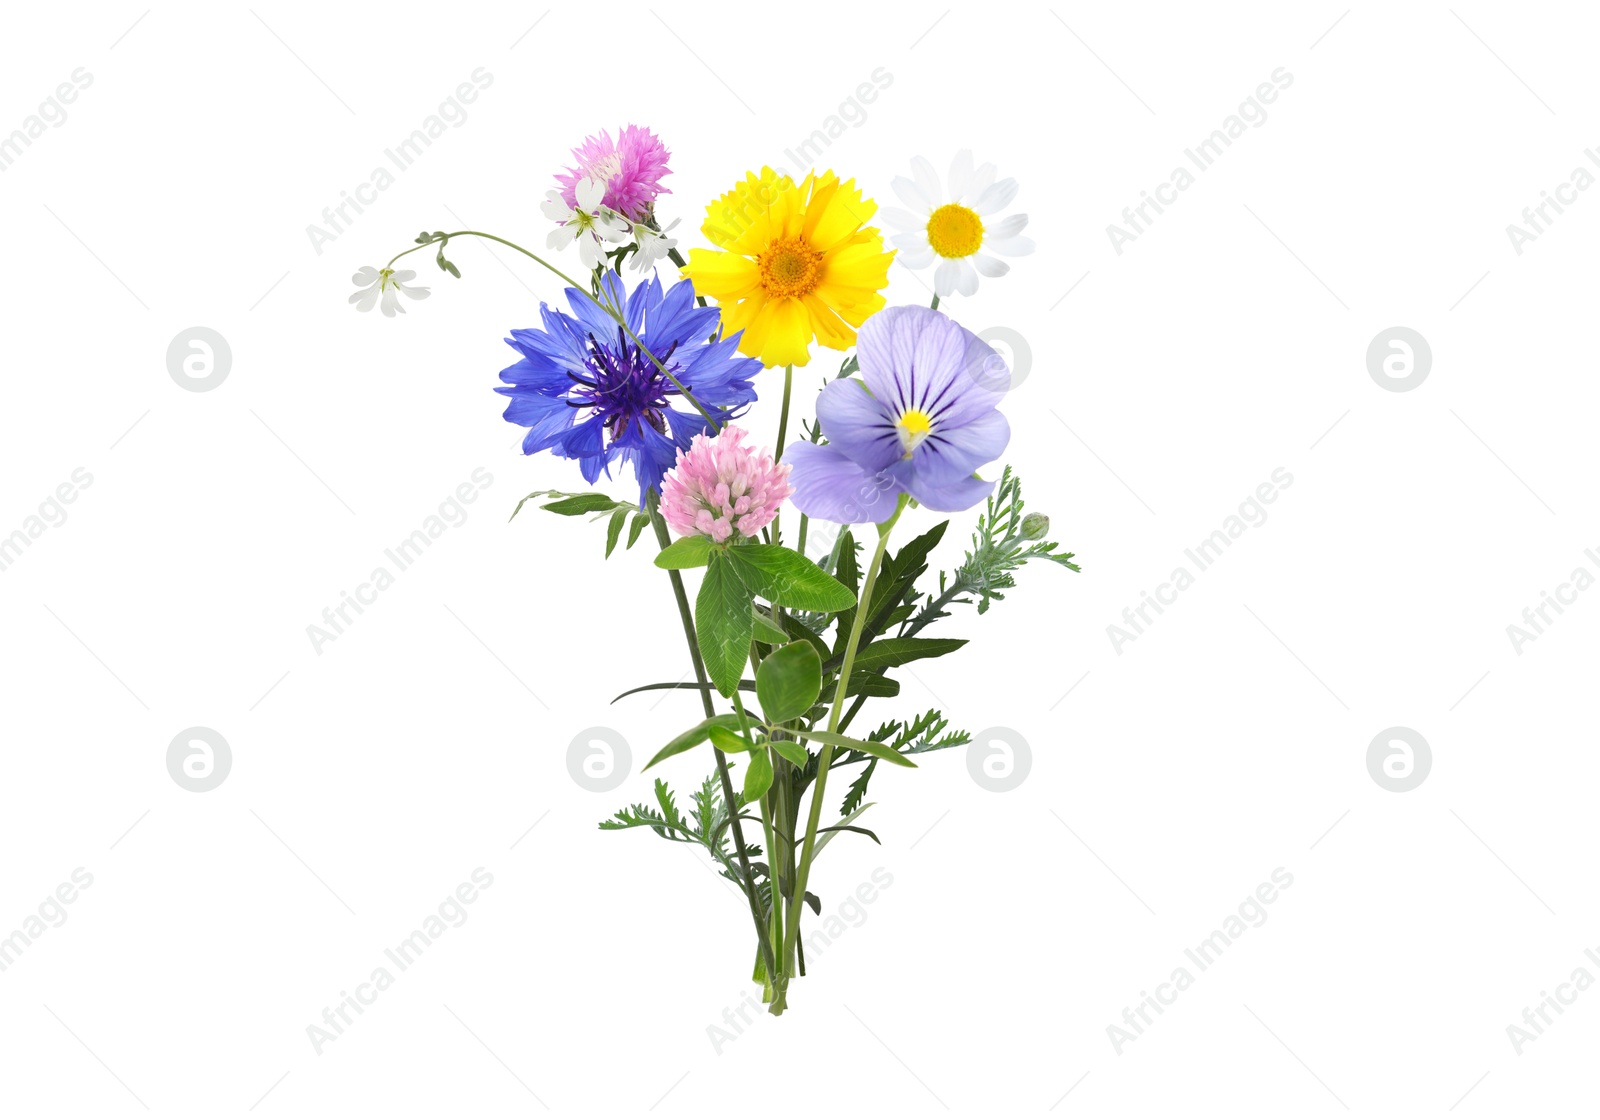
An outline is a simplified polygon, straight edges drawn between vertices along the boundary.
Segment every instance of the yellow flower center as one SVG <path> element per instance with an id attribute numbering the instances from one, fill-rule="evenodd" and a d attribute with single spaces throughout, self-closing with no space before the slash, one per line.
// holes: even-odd
<path id="1" fill-rule="evenodd" d="M 961 258 L 973 254 L 981 247 L 984 229 L 981 219 L 974 210 L 958 204 L 952 203 L 939 207 L 929 218 L 926 229 L 931 248 L 942 258 Z"/>
<path id="2" fill-rule="evenodd" d="M 917 409 L 910 409 L 902 414 L 897 423 L 898 433 L 906 458 L 910 458 L 917 446 L 931 434 L 931 420 L 925 412 Z"/>
<path id="3" fill-rule="evenodd" d="M 761 285 L 768 296 L 774 298 L 799 297 L 811 293 L 818 285 L 822 278 L 824 254 L 811 247 L 802 237 L 790 237 L 776 240 L 757 257 Z"/>

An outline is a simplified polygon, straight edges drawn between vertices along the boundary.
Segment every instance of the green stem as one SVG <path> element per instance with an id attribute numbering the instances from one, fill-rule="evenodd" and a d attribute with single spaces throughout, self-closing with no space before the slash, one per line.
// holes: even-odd
<path id="1" fill-rule="evenodd" d="M 829 718 L 829 733 L 836 733 L 867 614 L 866 605 L 871 603 L 873 590 L 885 555 L 890 532 L 907 504 L 907 496 L 903 494 L 895 513 L 885 522 L 878 526 L 879 540 L 864 578 L 857 608 L 841 666 Z M 818 770 L 811 801 L 807 829 L 793 888 L 792 899 L 803 903 L 807 885 L 833 751 L 832 744 L 823 744 L 818 761 Z M 785 958 L 791 953 L 797 940 L 800 905 L 791 905 L 783 949 Z"/>
<path id="2" fill-rule="evenodd" d="M 662 362 L 646 348 L 628 324 L 623 309 L 612 307 L 596 298 L 574 280 L 536 254 L 506 239 L 480 231 L 464 230 L 450 233 L 397 254 L 388 262 L 387 269 L 403 256 L 454 237 L 473 236 L 497 242 L 526 256 L 559 277 L 570 287 L 581 292 L 622 327 L 643 355 L 647 357 L 656 368 L 701 415 L 714 431 L 720 431 L 722 424 L 703 406 Z"/>
<path id="3" fill-rule="evenodd" d="M 769 979 L 775 975 L 775 958 L 751 869 L 739 819 L 739 803 L 735 795 L 723 752 L 713 749 L 742 877 L 744 889 L 755 925 L 762 957 Z M 693 619 L 680 571 L 670 570 L 669 575 L 691 657 L 692 664 L 707 718 L 716 715 L 696 637 Z M 671 542 L 669 528 L 659 512 L 657 495 L 653 489 L 647 499 L 648 510 L 659 544 L 664 548 Z"/>
<path id="4" fill-rule="evenodd" d="M 779 853 L 773 826 L 773 810 L 769 803 L 769 796 L 765 793 L 758 801 L 768 859 L 771 904 L 768 913 L 768 935 L 773 945 L 781 945 L 783 925 L 782 894 L 779 885 L 780 868 Z M 771 993 L 770 1012 L 777 1016 L 786 1008 L 786 987 L 787 975 L 782 967 L 780 958 L 779 966 L 775 971 L 769 963 L 767 981 Z M 743 737 L 753 750 L 770 750 L 764 746 L 756 746 L 750 723 L 739 693 L 736 689 L 732 698 L 739 719 Z M 777 752 L 769 752 L 769 766 Z"/>
<path id="5" fill-rule="evenodd" d="M 930 307 L 934 310 L 938 309 L 940 302 L 940 298 L 936 293 L 932 299 Z"/>

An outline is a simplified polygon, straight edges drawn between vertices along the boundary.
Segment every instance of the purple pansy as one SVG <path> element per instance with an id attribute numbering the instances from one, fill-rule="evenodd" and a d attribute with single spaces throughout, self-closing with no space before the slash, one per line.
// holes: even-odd
<path id="1" fill-rule="evenodd" d="M 817 417 L 827 444 L 798 443 L 784 457 L 792 466 L 793 503 L 809 516 L 839 523 L 884 522 L 893 516 L 903 492 L 931 510 L 950 512 L 968 509 L 989 495 L 995 484 L 975 477 L 977 469 L 1001 456 L 1009 440 L 1009 424 L 997 408 L 1010 381 L 1004 360 L 991 347 L 941 312 L 924 307 L 893 307 L 874 314 L 859 330 L 857 356 L 864 384 L 849 378 L 829 383 L 818 398 Z"/>

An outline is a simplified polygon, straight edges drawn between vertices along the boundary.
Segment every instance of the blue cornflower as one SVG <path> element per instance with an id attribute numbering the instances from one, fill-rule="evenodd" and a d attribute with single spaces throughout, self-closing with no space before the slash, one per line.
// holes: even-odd
<path id="1" fill-rule="evenodd" d="M 721 425 L 738 416 L 757 397 L 750 379 L 763 368 L 759 360 L 738 354 L 738 333 L 718 339 L 719 311 L 714 307 L 695 307 L 693 283 L 685 280 L 667 289 L 653 276 L 628 294 L 616 271 L 604 274 L 601 299 L 624 310 L 629 329 L 638 342 L 585 293 L 569 287 L 566 292 L 572 315 L 541 304 L 543 329 L 514 329 L 507 341 L 523 358 L 499 374 L 506 384 L 495 390 L 511 398 L 503 418 L 528 429 L 522 445 L 525 455 L 549 450 L 559 457 L 578 460 L 585 480 L 592 484 L 618 460 L 631 467 L 640 485 L 640 505 L 695 437 L 711 429 L 707 419 L 688 402 L 675 409 L 671 402 L 683 395 L 640 348 L 641 343 Z"/>

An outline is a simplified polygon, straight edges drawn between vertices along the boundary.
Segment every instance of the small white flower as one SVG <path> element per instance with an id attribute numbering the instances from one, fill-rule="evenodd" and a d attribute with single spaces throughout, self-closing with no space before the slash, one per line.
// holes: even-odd
<path id="1" fill-rule="evenodd" d="M 605 191 L 605 183 L 593 178 L 586 178 L 576 183 L 575 192 L 576 205 L 568 207 L 558 190 L 551 190 L 541 208 L 545 216 L 562 224 L 550 233 L 546 244 L 553 250 L 561 250 L 577 241 L 580 258 L 586 267 L 594 270 L 604 262 L 605 243 L 619 244 L 628 241 L 630 233 L 628 224 L 620 215 L 601 205 Z"/>
<path id="2" fill-rule="evenodd" d="M 1035 246 L 1031 239 L 1019 236 L 1027 223 L 1027 214 L 1015 214 L 986 225 L 984 219 L 1006 208 L 1016 196 L 1019 183 L 1011 178 L 995 182 L 996 168 L 990 163 L 974 169 L 972 153 L 964 149 L 954 158 L 945 190 L 931 164 L 920 156 L 911 161 L 915 178 L 895 177 L 891 186 L 910 211 L 887 207 L 880 212 L 886 223 L 900 231 L 889 239 L 899 250 L 898 261 L 917 270 L 939 263 L 935 273 L 935 291 L 941 298 L 956 293 L 966 296 L 976 294 L 980 275 L 995 278 L 1009 272 L 1009 265 L 994 255 L 1019 256 L 1030 254 Z"/>
<path id="3" fill-rule="evenodd" d="M 675 219 L 662 230 L 654 230 L 642 223 L 635 223 L 632 231 L 638 247 L 630 262 L 632 266 L 642 272 L 647 271 L 664 258 L 676 247 L 677 240 L 666 236 L 682 219 Z"/>
<path id="4" fill-rule="evenodd" d="M 381 309 L 386 318 L 405 311 L 399 300 L 399 293 L 403 293 L 410 298 L 419 300 L 428 298 L 431 293 L 428 287 L 409 287 L 403 282 L 415 279 L 416 273 L 410 270 L 395 271 L 387 268 L 381 270 L 366 266 L 358 270 L 352 277 L 352 282 L 361 288 L 348 298 L 362 312 L 370 311 L 381 300 Z"/>

